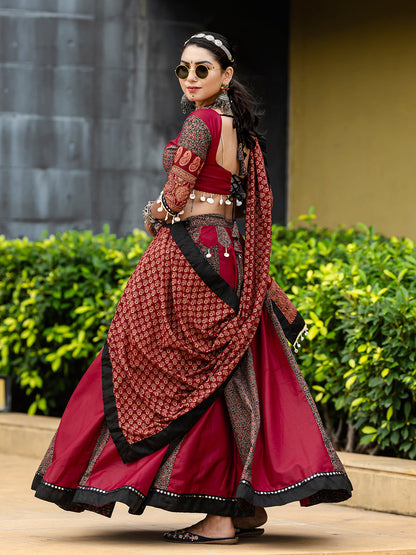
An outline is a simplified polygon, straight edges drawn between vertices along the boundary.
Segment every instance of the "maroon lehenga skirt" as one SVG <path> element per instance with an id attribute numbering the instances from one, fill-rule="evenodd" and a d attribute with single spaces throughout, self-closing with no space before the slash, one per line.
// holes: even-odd
<path id="1" fill-rule="evenodd" d="M 176 439 L 161 449 L 134 462 L 123 462 L 107 426 L 103 403 L 101 353 L 96 358 L 84 375 L 72 396 L 63 415 L 58 429 L 39 467 L 32 484 L 36 497 L 53 502 L 64 509 L 77 512 L 87 509 L 110 517 L 116 502 L 126 503 L 131 514 L 141 514 L 147 505 L 174 511 L 206 513 L 234 516 L 251 514 L 254 506 L 272 506 L 297 501 L 306 506 L 322 502 L 342 501 L 350 497 L 352 488 L 344 469 L 326 433 L 306 383 L 297 366 L 267 294 L 260 322 L 250 346 L 244 354 L 222 392 L 185 435 Z M 188 233 L 219 273 L 238 293 L 242 282 L 242 250 L 236 225 L 217 216 L 196 216 L 187 221 Z"/>

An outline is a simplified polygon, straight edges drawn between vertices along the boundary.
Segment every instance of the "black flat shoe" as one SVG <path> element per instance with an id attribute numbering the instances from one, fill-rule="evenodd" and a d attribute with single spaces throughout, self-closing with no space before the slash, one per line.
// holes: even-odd
<path id="1" fill-rule="evenodd" d="M 183 530 L 178 530 L 164 533 L 164 539 L 167 541 L 179 543 L 187 543 L 222 544 L 234 544 L 238 543 L 238 536 L 223 538 L 211 538 L 191 533 L 185 529 L 181 529 Z"/>

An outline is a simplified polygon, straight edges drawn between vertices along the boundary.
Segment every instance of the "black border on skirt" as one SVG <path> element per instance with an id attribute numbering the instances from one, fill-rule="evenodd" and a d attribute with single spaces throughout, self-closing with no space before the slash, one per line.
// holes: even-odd
<path id="1" fill-rule="evenodd" d="M 332 503 L 341 502 L 351 497 L 351 484 L 346 474 L 341 471 L 335 471 L 312 476 L 296 484 L 275 492 L 256 492 L 249 483 L 242 483 L 238 486 L 236 498 L 229 498 L 210 495 L 192 494 L 179 494 L 170 491 L 157 489 L 150 489 L 146 497 L 142 492 L 128 486 L 123 486 L 111 491 L 98 490 L 94 488 L 84 487 L 80 489 L 64 488 L 43 481 L 43 477 L 40 473 L 36 474 L 32 484 L 32 489 L 36 491 L 35 496 L 40 499 L 54 503 L 65 510 L 76 512 L 91 510 L 104 516 L 110 517 L 115 503 L 120 502 L 128 506 L 130 514 L 141 515 L 147 505 L 174 512 L 204 513 L 235 517 L 250 515 L 253 505 L 265 507 L 279 506 L 298 501 L 304 501 L 303 506 L 311 506 L 317 503 Z"/>

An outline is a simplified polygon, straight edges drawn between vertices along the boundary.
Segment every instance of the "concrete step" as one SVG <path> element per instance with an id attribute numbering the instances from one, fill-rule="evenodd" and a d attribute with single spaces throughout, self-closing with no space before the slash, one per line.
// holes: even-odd
<path id="1" fill-rule="evenodd" d="M 416 516 L 416 461 L 394 458 L 363 455 L 341 452 L 340 457 L 352 482 L 354 489 L 352 498 L 342 504 L 346 506 L 411 516 Z M 0 452 L 6 454 L 20 455 L 40 459 L 42 458 L 59 423 L 59 418 L 48 417 L 36 415 L 32 416 L 19 413 L 0 413 Z"/>
<path id="2" fill-rule="evenodd" d="M 346 469 L 354 488 L 352 497 L 343 504 L 354 507 L 399 514 L 416 516 L 416 461 L 396 458 L 364 455 L 341 452 L 339 455 Z"/>

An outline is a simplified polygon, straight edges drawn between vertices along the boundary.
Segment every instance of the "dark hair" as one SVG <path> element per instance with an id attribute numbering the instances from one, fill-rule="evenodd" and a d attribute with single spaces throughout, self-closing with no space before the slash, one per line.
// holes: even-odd
<path id="1" fill-rule="evenodd" d="M 239 140 L 250 149 L 254 147 L 254 143 L 253 136 L 262 139 L 257 129 L 260 117 L 257 108 L 257 104 L 253 96 L 244 85 L 237 81 L 234 74 L 229 86 L 228 93 L 231 103 L 236 128 Z M 223 70 L 230 66 L 235 68 L 233 49 L 226 37 L 218 33 L 208 31 L 204 31 L 203 34 L 213 36 L 215 40 L 219 40 L 231 54 L 232 60 L 229 59 L 225 50 L 213 41 L 203 37 L 193 36 L 185 42 L 184 48 L 192 44 L 208 50 L 213 54 Z"/>

